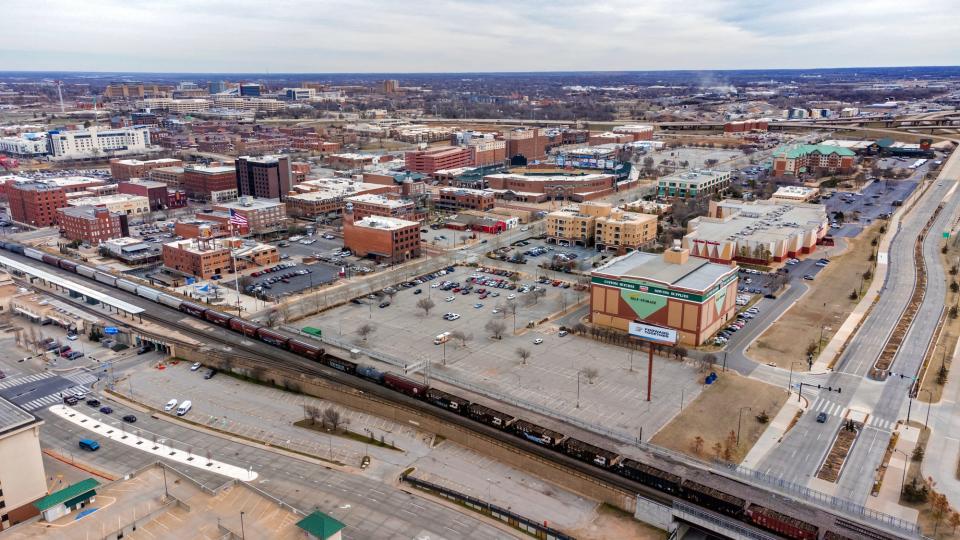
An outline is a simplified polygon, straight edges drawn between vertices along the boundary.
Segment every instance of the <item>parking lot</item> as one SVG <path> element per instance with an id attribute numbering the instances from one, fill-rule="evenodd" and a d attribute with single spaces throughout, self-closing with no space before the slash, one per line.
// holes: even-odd
<path id="1" fill-rule="evenodd" d="M 587 298 L 587 292 L 521 278 L 513 290 L 476 285 L 468 294 L 439 288 L 444 280 L 458 281 L 463 286 L 476 271 L 458 267 L 455 272 L 425 284 L 396 292 L 387 307 L 380 308 L 385 298 L 363 298 L 297 323 L 322 329 L 325 335 L 353 348 L 395 358 L 400 365 L 429 364 L 429 372 L 439 373 L 588 421 L 624 432 L 651 434 L 678 412 L 682 401 L 698 394 L 701 381 L 694 366 L 659 358 L 655 362 L 652 402 L 645 402 L 646 374 L 646 355 L 571 334 L 561 336 L 558 325 L 538 322 Z M 435 306 L 427 313 L 416 305 L 426 298 Z M 501 325 L 501 339 L 494 338 L 489 325 Z M 519 292 L 536 284 L 543 293 Z M 492 291 L 486 299 L 480 299 L 480 288 Z M 515 300 L 516 313 L 505 305 Z M 359 331 L 365 326 L 370 333 L 364 338 Z M 503 279 L 484 272 L 485 279 Z"/>
<path id="2" fill-rule="evenodd" d="M 707 160 L 716 160 L 717 164 L 713 166 L 720 170 L 729 170 L 729 166 L 724 163 L 744 155 L 741 151 L 710 148 L 699 148 L 685 147 L 683 148 L 669 148 L 649 153 L 641 158 L 641 164 L 645 157 L 652 157 L 654 161 L 654 166 L 658 166 L 664 159 L 676 162 L 678 171 L 689 169 L 699 169 L 708 168 L 705 164 Z M 688 163 L 687 167 L 679 167 L 684 160 Z"/>
<path id="3" fill-rule="evenodd" d="M 838 228 L 831 227 L 831 234 L 836 237 L 849 237 L 856 236 L 869 224 L 882 216 L 893 213 L 897 208 L 893 203 L 906 200 L 917 186 L 922 171 L 909 179 L 899 180 L 878 180 L 865 187 L 861 193 L 837 192 L 828 198 L 822 199 L 832 223 L 836 212 L 842 212 L 844 217 L 842 225 Z"/>

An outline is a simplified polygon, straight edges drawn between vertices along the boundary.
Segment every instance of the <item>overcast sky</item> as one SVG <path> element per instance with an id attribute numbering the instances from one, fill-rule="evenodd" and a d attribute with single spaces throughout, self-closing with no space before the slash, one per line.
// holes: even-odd
<path id="1" fill-rule="evenodd" d="M 204 0 L 22 0 L 3 3 L 4 24 L 0 36 L 0 70 L 143 71 L 180 72 L 432 72 L 792 68 L 933 65 L 960 65 L 960 7 L 957 0 L 808 0 L 803 2 L 766 0 Z"/>

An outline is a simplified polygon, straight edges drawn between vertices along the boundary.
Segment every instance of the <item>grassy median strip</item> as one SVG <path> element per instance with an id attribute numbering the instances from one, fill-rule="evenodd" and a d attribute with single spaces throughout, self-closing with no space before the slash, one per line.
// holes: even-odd
<path id="1" fill-rule="evenodd" d="M 341 428 L 333 430 L 329 430 L 322 422 L 318 423 L 308 419 L 303 419 L 293 423 L 294 426 L 311 430 L 329 435 L 348 439 L 378 447 L 396 451 L 403 452 L 403 450 L 383 440 L 378 440 L 374 437 L 357 433 Z"/>

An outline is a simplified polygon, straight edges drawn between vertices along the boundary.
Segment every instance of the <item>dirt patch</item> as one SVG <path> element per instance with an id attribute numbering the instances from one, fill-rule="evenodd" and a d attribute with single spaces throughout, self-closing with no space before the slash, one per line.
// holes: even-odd
<path id="1" fill-rule="evenodd" d="M 594 520 L 587 525 L 567 532 L 573 537 L 583 540 L 604 540 L 612 538 L 632 540 L 657 540 L 667 538 L 667 533 L 636 520 L 628 513 L 616 508 L 604 504 L 599 506 Z"/>
<path id="2" fill-rule="evenodd" d="M 854 300 L 850 296 L 853 291 L 860 293 L 868 289 L 871 279 L 863 279 L 864 273 L 869 271 L 871 276 L 875 270 L 875 262 L 872 256 L 877 249 L 872 240 L 879 242 L 880 228 L 886 223 L 875 223 L 856 238 L 848 241 L 848 250 L 841 255 L 832 258 L 830 264 L 820 272 L 815 280 L 806 283 L 812 288 L 779 319 L 768 328 L 749 348 L 747 353 L 750 358 L 763 363 L 773 363 L 782 368 L 789 368 L 794 361 L 806 358 L 808 348 L 819 343 L 817 354 L 830 340 L 860 300 L 859 296 Z M 794 371 L 807 371 L 808 367 L 806 361 L 793 365 Z"/>
<path id="3" fill-rule="evenodd" d="M 654 436 L 651 442 L 693 456 L 703 458 L 717 457 L 736 463 L 741 462 L 769 424 L 760 422 L 756 417 L 764 411 L 772 421 L 789 396 L 783 389 L 752 379 L 742 377 L 728 371 L 720 376 L 715 383 L 705 388 L 697 398 Z M 735 443 L 739 414 L 743 407 L 739 445 Z"/>

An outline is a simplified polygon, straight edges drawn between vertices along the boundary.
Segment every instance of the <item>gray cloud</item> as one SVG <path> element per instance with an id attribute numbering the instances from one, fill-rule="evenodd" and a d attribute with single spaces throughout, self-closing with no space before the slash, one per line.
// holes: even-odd
<path id="1" fill-rule="evenodd" d="M 374 0 L 208 0 L 87 0 L 42 0 L 4 5 L 5 27 L 0 36 L 0 70 L 25 70 L 233 72 L 399 72 L 697 69 L 795 68 L 888 65 L 953 65 L 960 59 L 960 46 L 954 36 L 960 20 L 955 0 L 875 0 L 869 3 L 855 0 L 784 2 L 753 0 L 609 0 L 596 2 L 564 0 L 430 0 L 408 1 Z"/>

